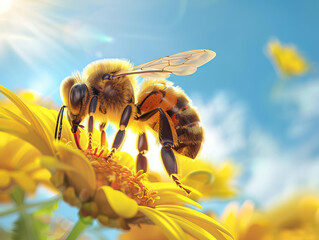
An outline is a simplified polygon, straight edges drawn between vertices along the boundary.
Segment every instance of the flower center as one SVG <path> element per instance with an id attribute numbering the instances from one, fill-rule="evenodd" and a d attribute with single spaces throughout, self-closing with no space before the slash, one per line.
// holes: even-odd
<path id="1" fill-rule="evenodd" d="M 95 172 L 96 176 L 97 188 L 105 185 L 110 186 L 114 189 L 118 190 L 124 193 L 129 197 L 133 199 L 140 205 L 151 207 L 154 207 L 155 200 L 154 196 L 157 192 L 150 190 L 144 185 L 145 175 L 142 171 L 135 173 L 127 167 L 122 165 L 115 161 L 117 157 L 112 157 L 112 159 L 107 159 L 98 155 L 90 150 L 83 150 L 83 152 L 86 156 L 90 162 Z"/>

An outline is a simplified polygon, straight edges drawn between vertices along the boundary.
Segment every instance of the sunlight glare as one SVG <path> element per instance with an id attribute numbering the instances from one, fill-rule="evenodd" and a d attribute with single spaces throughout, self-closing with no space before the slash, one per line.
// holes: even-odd
<path id="1" fill-rule="evenodd" d="M 9 10 L 12 4 L 12 0 L 1 0 L 0 3 L 0 14 L 1 14 Z"/>

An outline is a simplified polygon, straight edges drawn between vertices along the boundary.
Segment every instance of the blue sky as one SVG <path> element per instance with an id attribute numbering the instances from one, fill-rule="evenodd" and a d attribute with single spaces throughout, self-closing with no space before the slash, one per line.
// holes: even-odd
<path id="1" fill-rule="evenodd" d="M 314 188 L 318 189 L 319 182 L 316 178 L 319 167 L 319 133 L 317 125 L 319 118 L 319 111 L 316 107 L 319 96 L 319 79 L 317 65 L 319 61 L 318 1 L 277 1 L 273 0 L 262 1 L 200 0 L 195 1 L 179 0 L 168 0 L 156 1 L 138 0 L 106 1 L 98 0 L 86 1 L 12 0 L 12 8 L 0 15 L 0 83 L 13 91 L 23 88 L 32 89 L 52 98 L 60 104 L 59 87 L 61 81 L 76 70 L 80 70 L 92 61 L 101 58 L 125 58 L 137 65 L 170 54 L 187 50 L 203 48 L 213 50 L 217 53 L 216 58 L 202 67 L 193 75 L 181 77 L 173 76 L 169 79 L 184 89 L 191 98 L 201 114 L 206 131 L 206 142 L 202 151 L 202 155 L 217 163 L 229 158 L 242 166 L 243 174 L 240 179 L 242 194 L 239 198 L 255 200 L 258 205 L 267 205 L 300 189 Z M 270 61 L 265 54 L 266 43 L 273 38 L 279 39 L 283 44 L 295 44 L 300 51 L 313 65 L 311 72 L 307 75 L 287 81 L 280 80 Z"/>

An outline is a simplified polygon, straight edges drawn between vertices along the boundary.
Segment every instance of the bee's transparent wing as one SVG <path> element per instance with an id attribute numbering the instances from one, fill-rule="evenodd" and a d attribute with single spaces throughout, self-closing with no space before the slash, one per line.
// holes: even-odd
<path id="1" fill-rule="evenodd" d="M 214 58 L 216 54 L 213 51 L 201 49 L 196 50 L 192 50 L 174 54 L 133 67 L 132 71 L 128 73 L 121 73 L 117 76 L 132 74 L 136 74 L 142 77 L 157 77 L 166 78 L 170 76 L 170 74 L 179 75 L 189 75 L 193 73 L 197 70 L 197 67 L 201 66 Z"/>

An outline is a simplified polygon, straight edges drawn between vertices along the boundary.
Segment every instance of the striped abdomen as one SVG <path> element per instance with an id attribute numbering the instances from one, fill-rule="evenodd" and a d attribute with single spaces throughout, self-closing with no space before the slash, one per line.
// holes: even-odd
<path id="1" fill-rule="evenodd" d="M 170 83 L 164 80 L 152 80 L 144 82 L 142 90 L 138 97 L 138 105 L 142 115 L 143 114 L 155 108 L 162 108 L 168 115 L 172 125 L 176 129 L 177 141 L 173 149 L 181 154 L 191 158 L 195 158 L 199 152 L 203 138 L 203 130 L 201 126 L 199 117 L 195 109 L 190 105 L 190 101 L 184 92 L 177 87 L 173 87 Z M 158 119 L 154 119 L 148 122 L 151 128 L 158 132 Z"/>

